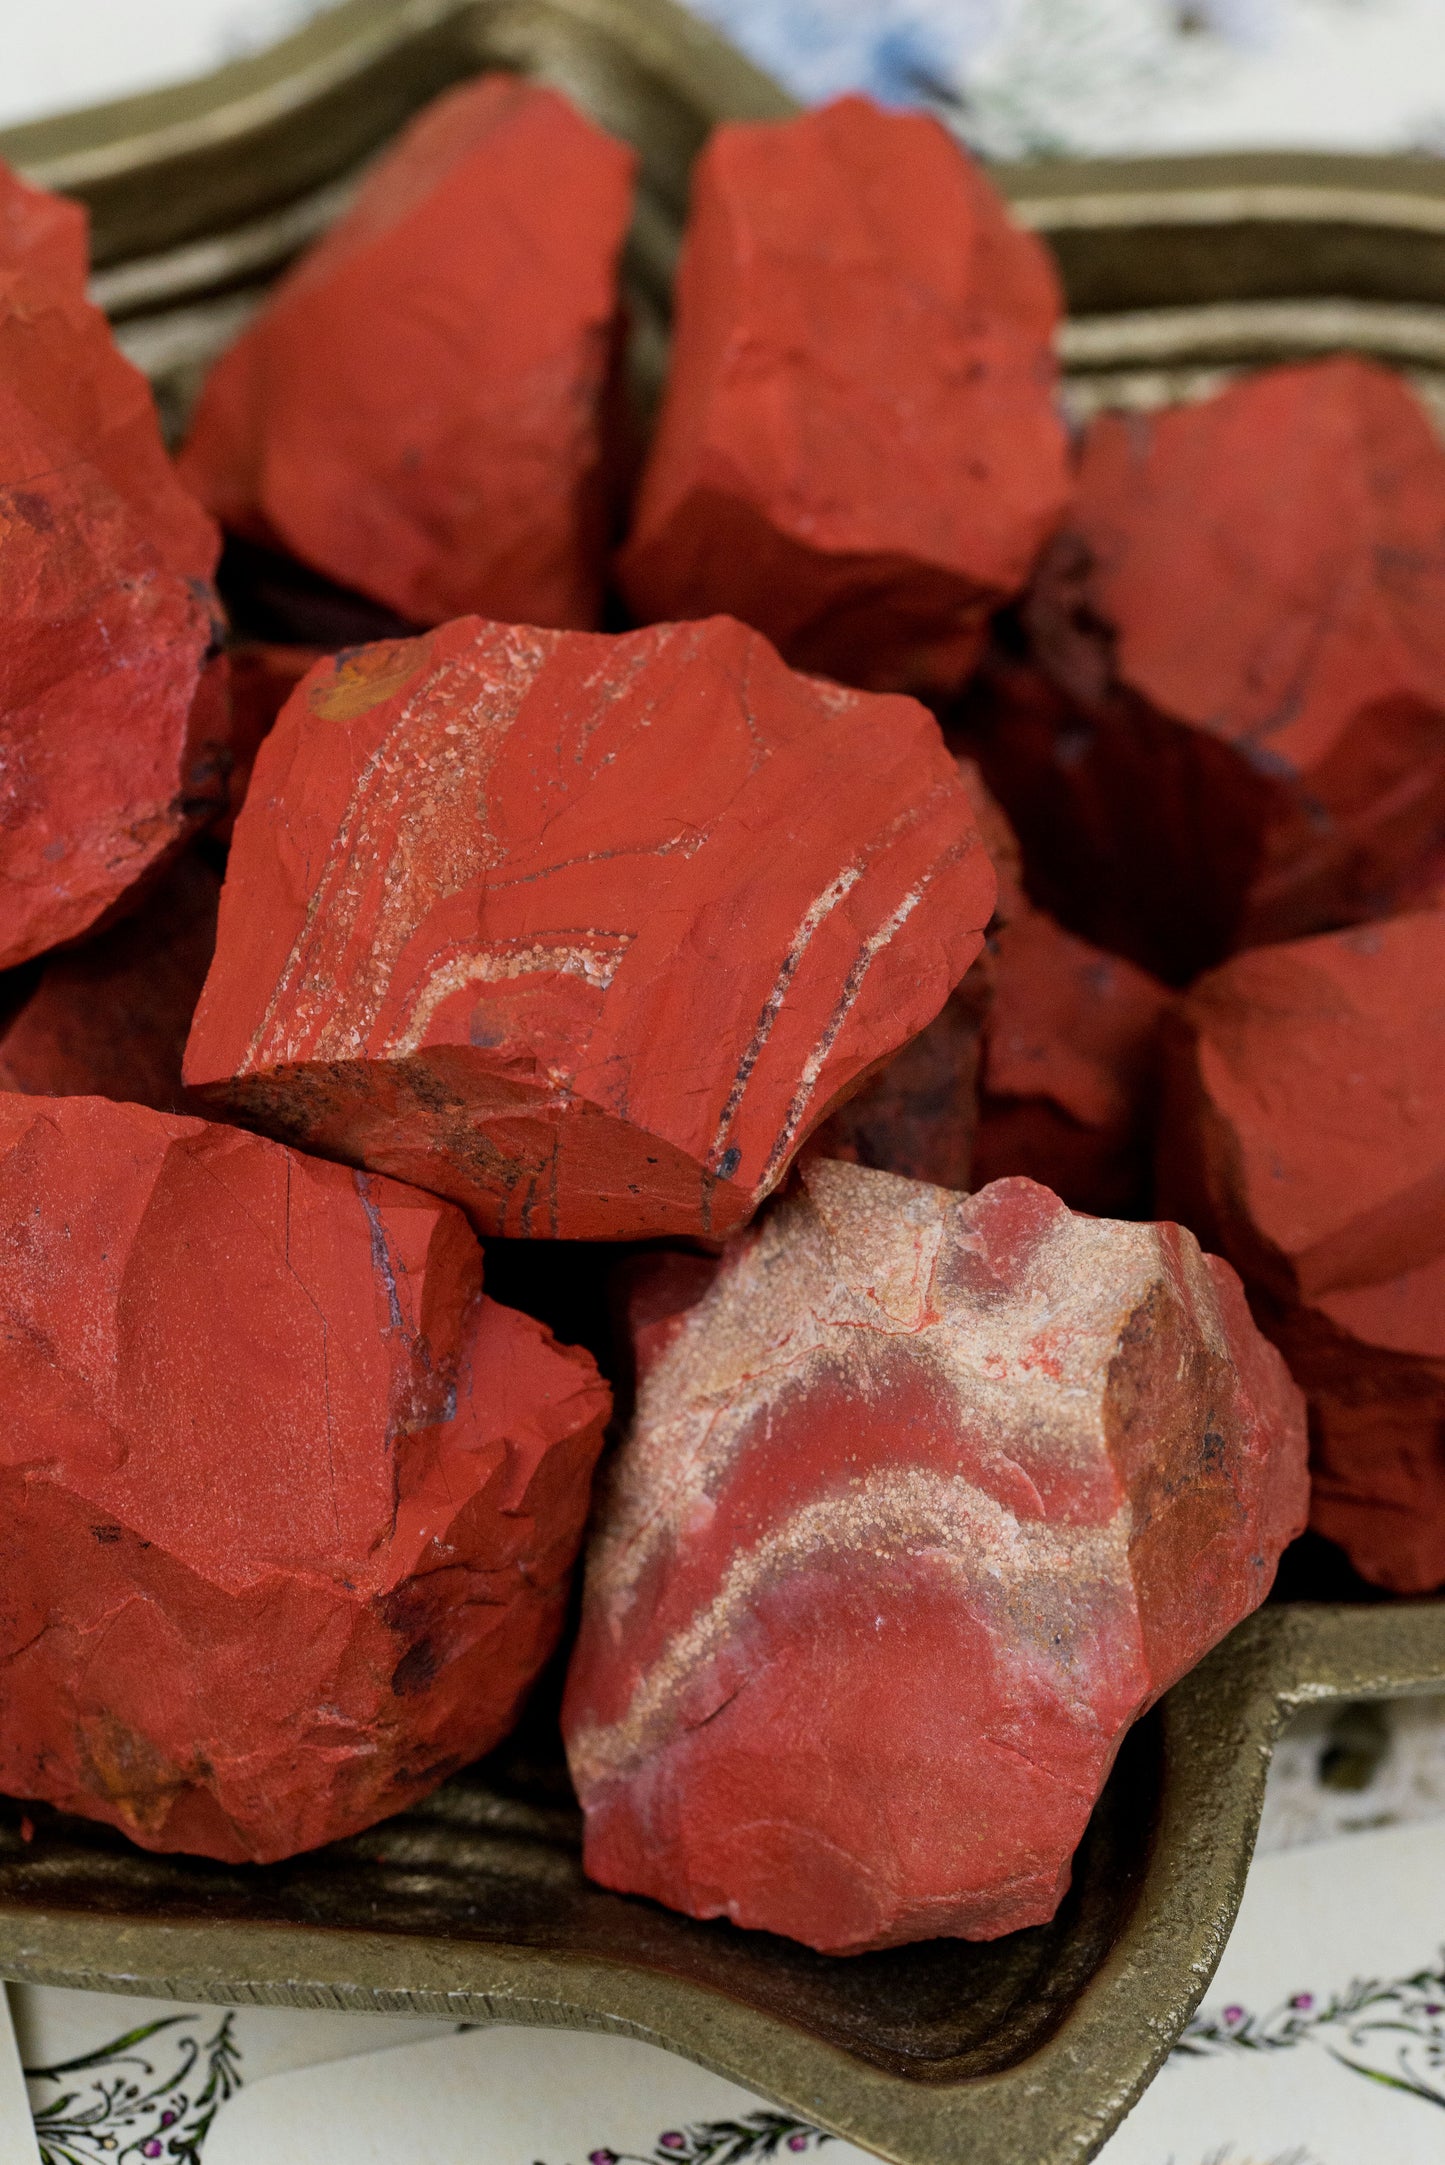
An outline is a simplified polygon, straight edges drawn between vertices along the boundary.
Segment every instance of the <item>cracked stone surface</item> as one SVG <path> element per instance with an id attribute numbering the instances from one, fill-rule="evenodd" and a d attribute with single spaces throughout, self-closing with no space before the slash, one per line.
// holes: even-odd
<path id="1" fill-rule="evenodd" d="M 935 1017 L 978 951 L 995 885 L 966 794 L 932 717 L 911 701 L 849 691 L 789 672 L 760 636 L 727 618 L 604 637 L 462 620 L 416 640 L 375 645 L 317 666 L 295 693 L 260 752 L 223 891 L 217 952 L 188 1045 L 184 1075 L 206 1101 L 290 1142 L 411 1180 L 463 1204 L 481 1232 L 591 1239 L 679 1234 L 721 1237 L 747 1218 L 842 1091 Z"/>
<path id="2" fill-rule="evenodd" d="M 1345 1548 L 1360 1574 L 1397 1592 L 1424 1592 L 1445 1583 L 1445 1042 L 1445 911 L 1434 910 L 1240 956 L 1198 981 L 1171 1031 L 1161 1163 L 1161 1201 L 1233 1260 L 1245 1277 L 1260 1316 L 1310 1397 L 1316 1434 L 1312 1524 Z"/>
<path id="3" fill-rule="evenodd" d="M 181 473 L 227 528 L 290 553 L 417 624 L 475 612 L 513 621 L 586 627 L 597 622 L 622 416 L 615 375 L 620 340 L 617 262 L 631 214 L 634 155 L 556 93 L 510 74 L 487 74 L 429 105 L 370 172 L 351 208 L 297 266 L 208 375 L 180 461 Z"/>
<path id="4" fill-rule="evenodd" d="M 1179 984 L 1238 949 L 1386 915 L 1418 890 L 1422 867 L 1445 843 L 1445 458 L 1422 404 L 1402 377 L 1372 362 L 1346 357 L 1255 373 L 1207 400 L 1095 420 L 1082 443 L 1076 496 L 1022 610 L 1027 657 L 998 648 L 964 704 L 969 742 L 1023 839 L 1033 897 L 1077 932 Z"/>
<path id="5" fill-rule="evenodd" d="M 790 121 L 718 126 L 694 166 L 690 216 L 679 270 L 669 383 L 618 576 L 633 608 L 645 620 L 729 611 L 766 632 L 793 664 L 877 690 L 954 691 L 976 659 L 989 613 L 1021 588 L 1068 497 L 1066 443 L 1053 399 L 1060 292 L 1047 250 L 1013 220 L 982 169 L 935 120 L 850 97 Z"/>
<path id="6" fill-rule="evenodd" d="M 0 1790 L 110 1822 L 144 1847 L 267 1862 L 354 1831 L 412 1802 L 503 1735 L 559 1631 L 609 1395 L 590 1358 L 481 1294 L 481 1250 L 457 1210 L 399 1184 L 310 1159 L 240 1131 L 93 1098 L 0 1097 L 0 1401 L 0 1667 L 5 1681 Z"/>
<path id="7" fill-rule="evenodd" d="M 1306 1489 L 1304 1406 L 1277 1353 L 1253 1327 L 1236 1274 L 1179 1228 L 1076 1217 L 1036 1183 L 1005 1179 L 968 1198 L 851 1165 L 810 1160 L 794 1193 L 731 1245 L 715 1278 L 691 1307 L 678 1273 L 632 1307 L 642 1325 L 638 1411 L 599 1501 L 563 1718 L 570 1765 L 587 1816 L 585 1868 L 603 1884 L 843 1953 L 940 1935 L 987 1938 L 1048 1919 L 1067 1887 L 1071 1858 L 1128 1724 L 1265 1596 L 1282 1548 L 1304 1526 Z"/>
<path id="8" fill-rule="evenodd" d="M 220 541 L 213 524 L 176 482 L 162 446 L 148 385 L 115 348 L 103 316 L 56 281 L 0 269 L 0 489 L 4 499 L 5 607 L 0 629 L 0 968 L 12 966 L 91 929 L 224 801 L 230 731 L 215 600 L 209 583 Z"/>
<path id="9" fill-rule="evenodd" d="M 110 930 L 49 959 L 33 992 L 0 1027 L 0 1089 L 35 1095 L 97 1095 L 169 1111 L 181 1110 L 183 1052 L 191 1020 L 214 950 L 220 876 L 190 852 L 164 874 L 139 908 Z"/>

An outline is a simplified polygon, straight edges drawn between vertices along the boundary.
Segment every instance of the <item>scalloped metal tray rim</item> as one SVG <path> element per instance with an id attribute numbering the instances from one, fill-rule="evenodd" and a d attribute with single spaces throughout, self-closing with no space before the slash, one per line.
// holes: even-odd
<path id="1" fill-rule="evenodd" d="M 1383 1606 L 1285 1604 L 1256 1613 L 1165 1698 L 1161 1709 L 1165 1763 L 1160 1822 L 1135 1906 L 1121 1934 L 1052 2037 L 1025 2059 L 996 2073 L 950 2081 L 946 2069 L 908 2079 L 872 2066 L 720 1991 L 633 1965 L 532 1949 L 375 1932 L 228 1922 L 223 1927 L 84 1915 L 0 1904 L 0 1974 L 13 1980 L 231 2004 L 276 2004 L 439 2015 L 461 2021 L 598 2029 L 641 2037 L 691 2058 L 901 2165 L 1083 2165 L 1116 2127 L 1168 2053 L 1211 1978 L 1238 1907 L 1257 1826 L 1272 1745 L 1288 1716 L 1309 1703 L 1405 1696 L 1445 1684 L 1445 1602 Z"/>

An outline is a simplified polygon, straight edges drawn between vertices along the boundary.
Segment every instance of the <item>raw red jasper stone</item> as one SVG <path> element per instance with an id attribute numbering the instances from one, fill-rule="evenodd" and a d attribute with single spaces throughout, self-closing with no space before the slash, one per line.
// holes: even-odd
<path id="1" fill-rule="evenodd" d="M 179 1109 L 182 1091 L 181 1065 L 191 1020 L 214 950 L 220 877 L 203 862 L 189 854 L 168 871 L 138 909 L 111 930 L 49 959 L 36 987 L 0 1029 L 0 1089 L 39 1095 L 97 1095 L 170 1111 Z"/>
<path id="2" fill-rule="evenodd" d="M 276 545 L 416 622 L 432 622 L 475 610 L 504 619 L 587 627 L 597 620 L 609 514 L 610 392 L 618 329 L 617 263 L 631 208 L 634 154 L 585 119 L 556 93 L 509 75 L 489 75 L 451 92 L 427 109 L 368 177 L 352 209 L 301 263 L 207 378 L 180 469 L 225 526 Z"/>
<path id="3" fill-rule="evenodd" d="M 82 205 L 26 183 L 6 162 L 0 159 L 0 270 L 21 269 L 54 280 L 76 296 L 84 296 L 89 268 L 89 220 Z"/>
<path id="4" fill-rule="evenodd" d="M 307 671 L 324 657 L 320 647 L 257 641 L 237 641 L 227 650 L 231 708 L 231 762 L 228 778 L 228 805 L 215 830 L 220 838 L 228 842 L 248 790 L 257 753 L 283 705 Z"/>
<path id="5" fill-rule="evenodd" d="M 217 635 L 214 598 L 205 583 L 215 559 L 216 531 L 170 475 L 144 380 L 115 352 L 99 313 L 50 285 L 0 273 L 0 489 L 3 493 L 4 609 L 0 616 L 0 968 L 15 964 L 91 928 L 223 801 L 229 753 L 224 678 L 212 658 Z"/>
<path id="6" fill-rule="evenodd" d="M 998 942 L 1003 928 L 1029 907 L 1021 886 L 1021 867 L 1016 836 L 972 761 L 961 757 L 957 763 L 982 841 L 993 864 L 997 885 L 994 909 L 980 955 L 936 1019 L 889 1060 L 816 1133 L 813 1144 L 819 1154 L 947 1188 L 963 1189 L 979 1184 L 974 1177 L 982 1059 L 996 988 Z"/>
<path id="7" fill-rule="evenodd" d="M 994 950 L 1000 928 L 1027 905 L 1021 886 L 1021 869 L 1016 836 L 972 761 L 962 757 L 956 761 L 982 841 L 993 864 L 998 888 L 984 948 L 937 1018 L 873 1074 L 816 1130 L 811 1144 L 820 1155 L 947 1187 L 970 1187 L 979 1108 L 978 1097 L 983 1036 L 994 992 Z"/>
<path id="8" fill-rule="evenodd" d="M 1073 1208 L 1107 1216 L 1136 1211 L 1146 1201 L 1153 1137 L 1160 1031 L 1171 998 L 1164 986 L 1139 968 L 1064 931 L 1049 914 L 1026 906 L 990 935 L 991 989 L 981 1075 L 982 1093 L 973 1151 L 972 1185 L 1023 1172 L 1053 1189 Z"/>
<path id="9" fill-rule="evenodd" d="M 232 1129 L 99 1100 L 0 1098 L 0 1576 L 0 1788 L 113 1823 L 145 1847 L 267 1862 L 356 1830 L 414 1800 L 500 1737 L 557 1634 L 609 1395 L 588 1356 L 556 1345 L 538 1323 L 481 1297 L 481 1252 L 458 1211 L 410 1188 L 309 1159 Z"/>
<path id="10" fill-rule="evenodd" d="M 1303 1525 L 1306 1497 L 1304 1409 L 1279 1357 L 1253 1328 L 1236 1275 L 1179 1228 L 1078 1218 L 1033 1182 L 1008 1179 L 967 1197 L 818 1159 L 803 1167 L 801 1191 L 732 1244 L 710 1291 L 655 1341 L 633 1424 L 600 1505 L 564 1710 L 569 1762 L 587 1815 L 585 1869 L 603 1884 L 843 1953 L 939 1935 L 988 1938 L 1050 1918 L 1068 1883 L 1070 1861 L 1127 1725 L 1266 1594 L 1281 1548 Z"/>
<path id="11" fill-rule="evenodd" d="M 644 618 L 697 616 L 725 609 L 766 631 L 792 663 L 874 689 L 954 689 L 976 659 L 988 613 L 1022 586 L 1067 497 L 1065 441 L 1053 404 L 1052 338 L 1061 312 L 1057 283 L 1042 244 L 1015 225 L 981 169 L 932 118 L 887 112 L 852 96 L 794 121 L 718 127 L 695 164 L 690 220 L 678 279 L 670 380 L 619 575 L 632 606 Z"/>
<path id="12" fill-rule="evenodd" d="M 970 1185 L 978 1119 L 978 1086 L 984 1022 L 992 992 L 992 976 L 983 957 L 951 995 L 937 1018 L 899 1051 L 816 1131 L 811 1146 L 822 1156 L 962 1189 Z"/>
<path id="13" fill-rule="evenodd" d="M 196 1017 L 184 1072 L 210 1102 L 286 1139 L 408 1179 L 462 1203 L 483 1232 L 587 1238 L 726 1233 L 748 1216 L 840 1093 L 935 1016 L 978 949 L 994 886 L 965 792 L 931 717 L 911 702 L 844 691 L 789 672 L 762 638 L 727 618 L 608 637 L 467 621 L 320 664 L 302 684 L 261 749 L 229 863 L 215 963 Z"/>
<path id="14" fill-rule="evenodd" d="M 209 582 L 219 557 L 220 535 L 212 519 L 177 478 L 161 437 L 153 397 L 146 377 L 118 351 L 104 314 L 59 282 L 25 272 L 0 270 L 0 388 L 29 412 L 35 426 L 60 436 L 122 502 L 166 569 L 184 581 Z M 11 449 L 11 423 L 0 442 L 5 448 L 4 485 L 48 501 L 51 478 L 40 467 L 25 465 L 24 442 Z"/>
<path id="15" fill-rule="evenodd" d="M 1411 892 L 1419 862 L 1445 834 L 1445 460 L 1423 408 L 1402 379 L 1371 363 L 1344 358 L 1265 372 L 1205 401 L 1148 415 L 1103 415 L 1086 434 L 1075 501 L 1024 609 L 1031 660 L 997 656 L 967 708 L 971 739 L 1024 842 L 1034 894 L 1075 929 L 1179 982 L 1238 947 L 1281 940 L 1384 914 Z"/>
<path id="16" fill-rule="evenodd" d="M 1159 1032 L 1169 993 L 1150 975 L 1066 932 L 1023 893 L 1017 838 L 971 762 L 960 760 L 960 771 L 998 877 L 998 899 L 982 953 L 937 1019 L 900 1051 L 818 1130 L 813 1140 L 819 1153 L 949 1187 L 982 1187 L 997 1178 L 1020 1174 L 1050 1186 L 1070 1207 L 1102 1215 L 1138 1215 L 1146 1207 L 1156 1105 Z"/>
<path id="17" fill-rule="evenodd" d="M 1445 1000 L 1445 911 L 1432 911 L 1241 956 L 1201 980 L 1189 994 L 1171 1038 L 1161 1166 L 1161 1196 L 1235 1261 L 1310 1400 L 1317 1430 L 1313 1524 L 1343 1545 L 1363 1575 L 1398 1592 L 1424 1591 L 1445 1582 Z"/>

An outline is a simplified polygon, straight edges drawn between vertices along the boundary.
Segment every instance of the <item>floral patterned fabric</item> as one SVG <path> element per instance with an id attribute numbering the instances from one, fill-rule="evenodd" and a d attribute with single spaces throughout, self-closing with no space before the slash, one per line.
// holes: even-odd
<path id="1" fill-rule="evenodd" d="M 210 2008 L 11 1988 L 39 2165 L 134 2165 L 447 2165 L 462 2157 L 507 2165 L 785 2165 L 827 2152 L 827 2165 L 861 2165 L 862 2153 L 733 2085 L 645 2044 L 606 2035 L 491 2029 L 307 2011 Z M 1445 1703 L 1425 1701 L 1321 1711 L 1301 1718 L 1276 1752 L 1258 1854 L 1235 1932 L 1211 1991 L 1153 2086 L 1102 2154 L 1104 2165 L 1436 2165 L 1445 2152 Z M 22 2155 L 7 2128 L 4 2051 L 0 2051 L 0 2158 Z"/>

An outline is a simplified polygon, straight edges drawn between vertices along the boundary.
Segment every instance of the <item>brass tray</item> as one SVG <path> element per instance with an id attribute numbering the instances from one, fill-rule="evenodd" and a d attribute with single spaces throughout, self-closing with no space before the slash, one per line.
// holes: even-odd
<path id="1" fill-rule="evenodd" d="M 1276 1602 L 1240 1628 L 1130 1736 L 1080 1852 L 1073 1889 L 1053 1924 L 984 1946 L 942 1942 L 844 1961 L 602 1892 L 580 1876 L 577 1821 L 544 1691 L 513 1740 L 415 1811 L 348 1842 L 275 1868 L 241 1870 L 142 1853 L 109 1831 L 39 1810 L 0 1803 L 0 1976 L 185 1999 L 296 2004 L 618 2030 L 682 2052 L 900 2165 L 1076 2165 L 1100 2147 L 1161 2063 L 1206 1987 L 1233 1920 L 1254 1838 L 1270 1750 L 1288 1714 L 1307 1704 L 1445 1689 L 1445 1603 L 1334 1606 Z M 202 81 L 0 133 L 0 155 L 92 208 L 97 295 L 178 429 L 201 372 L 288 261 L 344 204 L 364 163 L 431 94 L 482 65 L 506 65 L 557 83 L 642 153 L 640 200 L 628 257 L 636 384 L 645 402 L 665 363 L 668 293 L 693 154 L 716 120 L 791 111 L 783 91 L 669 0 L 348 0 L 293 39 Z M 1415 159 L 1262 155 L 1001 167 L 998 179 L 1057 254 L 1072 309 L 1062 341 L 1072 403 L 1157 402 L 1255 362 L 1353 346 L 1406 366 L 1445 412 L 1445 166 Z"/>
<path id="2" fill-rule="evenodd" d="M 240 1869 L 142 1853 L 113 1832 L 32 1807 L 27 1841 L 18 1804 L 0 1806 L 0 1974 L 11 1979 L 201 2001 L 411 2012 L 465 2021 L 602 2029 L 644 2038 L 686 2055 L 900 2165 L 1082 2165 L 1113 2130 L 1163 2060 L 1208 1984 L 1237 1909 L 1256 1829 L 1271 1748 L 1286 1717 L 1306 1704 L 1418 1693 L 1445 1680 L 1445 1603 L 1391 1606 L 1271 1605 L 1244 1624 L 1131 1733 L 1078 1857 L 1073 1888 L 1054 1923 L 982 1945 L 943 1941 L 844 1961 L 722 1923 L 701 1924 L 588 1885 L 579 1868 L 580 1827 L 545 1706 L 499 1751 L 414 1810 L 349 1841 L 277 1867 Z"/>

